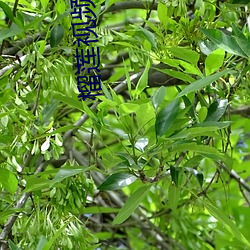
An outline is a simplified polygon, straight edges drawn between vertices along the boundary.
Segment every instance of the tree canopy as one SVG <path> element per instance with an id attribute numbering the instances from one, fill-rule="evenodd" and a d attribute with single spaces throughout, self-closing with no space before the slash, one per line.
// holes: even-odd
<path id="1" fill-rule="evenodd" d="M 249 73 L 250 39 L 250 17 L 248 0 L 217 1 L 213 0 L 157 0 L 145 1 L 95 0 L 91 1 L 61 0 L 9 0 L 0 2 L 0 226 L 0 249 L 18 250 L 23 249 L 45 250 L 52 249 L 144 249 L 185 250 L 202 249 L 239 250 L 250 249 L 250 183 L 250 119 L 250 77 Z M 81 97 L 80 93 L 92 91 L 95 96 Z M 99 90 L 92 86 L 92 81 L 98 80 Z M 84 31 L 79 27 L 79 23 L 86 26 Z"/>

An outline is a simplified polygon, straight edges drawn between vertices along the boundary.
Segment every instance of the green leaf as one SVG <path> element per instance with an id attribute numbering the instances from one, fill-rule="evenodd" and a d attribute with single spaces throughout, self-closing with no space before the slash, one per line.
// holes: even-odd
<path id="1" fill-rule="evenodd" d="M 230 161 L 232 159 L 225 154 L 219 152 L 216 148 L 205 145 L 197 145 L 197 144 L 193 142 L 191 143 L 187 143 L 177 144 L 172 147 L 171 150 L 172 153 L 177 152 L 179 152 L 185 150 L 196 152 L 215 161 L 222 160 L 230 169 L 232 164 Z"/>
<path id="2" fill-rule="evenodd" d="M 189 82 L 190 83 L 194 81 L 195 79 L 187 74 L 182 72 L 171 69 L 158 69 L 157 67 L 157 70 L 168 75 L 181 80 L 185 82 Z"/>
<path id="3" fill-rule="evenodd" d="M 183 71 L 186 73 L 197 75 L 201 77 L 203 77 L 203 75 L 197 66 L 193 66 L 193 65 L 187 62 L 179 60 L 179 65 L 183 68 L 185 69 Z"/>
<path id="4" fill-rule="evenodd" d="M 41 4 L 44 9 L 46 9 L 47 6 L 49 2 L 49 0 L 40 0 Z"/>
<path id="5" fill-rule="evenodd" d="M 107 9 L 117 1 L 115 0 L 108 0 L 104 1 L 105 3 L 105 5 L 106 9 Z"/>
<path id="6" fill-rule="evenodd" d="M 176 183 L 171 182 L 168 190 L 168 203 L 170 208 L 174 211 L 177 209 L 178 202 L 180 197 L 180 189 L 174 184 Z"/>
<path id="7" fill-rule="evenodd" d="M 160 111 L 158 115 L 156 117 L 155 126 L 156 136 L 161 136 L 165 134 L 169 129 L 174 122 L 178 113 L 179 107 L 179 103 L 178 99 L 174 99 L 173 101 Z"/>
<path id="8" fill-rule="evenodd" d="M 18 181 L 14 173 L 13 173 L 7 169 L 3 168 L 0 168 L 0 182 L 4 188 L 5 189 L 12 194 L 14 194 L 16 191 L 18 187 Z"/>
<path id="9" fill-rule="evenodd" d="M 58 230 L 57 230 L 53 236 L 45 245 L 42 249 L 43 250 L 47 250 L 51 249 L 52 246 L 54 242 L 65 229 L 68 225 L 69 223 L 70 222 L 66 222 L 68 223 L 64 222 L 65 224 Z"/>
<path id="10" fill-rule="evenodd" d="M 194 120 L 196 120 L 196 116 L 194 110 L 194 108 L 191 102 L 187 96 L 182 96 L 183 102 L 184 100 L 185 108 L 189 109 L 188 110 L 188 113 L 190 117 Z M 179 86 L 176 86 L 178 90 L 178 92 L 181 92 L 181 88 L 180 90 Z"/>
<path id="11" fill-rule="evenodd" d="M 0 223 L 4 223 L 5 221 L 6 220 L 7 220 L 9 216 L 15 213 L 23 212 L 24 211 L 23 207 L 22 209 L 18 208 L 20 209 L 16 209 L 8 207 L 7 206 L 6 210 L 0 212 Z"/>
<path id="12" fill-rule="evenodd" d="M 69 167 L 62 168 L 60 169 L 54 178 L 51 183 L 51 186 L 55 184 L 56 183 L 60 182 L 66 178 L 68 178 L 68 177 L 76 175 L 80 173 L 85 172 L 86 169 L 82 167 L 78 167 L 68 166 Z"/>
<path id="13" fill-rule="evenodd" d="M 51 180 L 46 179 L 41 177 L 38 178 L 37 176 L 26 177 L 26 187 L 24 191 L 25 192 L 37 191 L 42 190 L 49 188 L 51 184 Z"/>
<path id="14" fill-rule="evenodd" d="M 135 112 L 140 109 L 140 105 L 139 104 L 131 103 L 121 103 L 123 104 L 119 105 L 119 109 L 121 114 L 130 114 Z"/>
<path id="15" fill-rule="evenodd" d="M 150 31 L 146 29 L 139 26 L 139 32 L 138 30 L 135 34 L 135 36 L 138 36 L 142 39 L 140 39 L 141 41 L 145 40 L 149 41 L 151 45 L 153 48 L 157 48 L 157 44 L 155 40 L 155 36 L 154 33 L 153 33 Z"/>
<path id="16" fill-rule="evenodd" d="M 200 199 L 203 203 L 210 214 L 223 224 L 223 225 L 229 232 L 246 246 L 249 248 L 250 248 L 250 243 L 240 231 L 233 221 L 228 218 L 222 211 L 211 204 Z"/>
<path id="17" fill-rule="evenodd" d="M 204 177 L 202 173 L 193 168 L 186 167 L 185 169 L 193 175 L 195 176 L 199 183 L 202 188 L 202 186 L 204 181 Z"/>
<path id="18" fill-rule="evenodd" d="M 159 88 L 158 88 L 154 95 L 153 95 L 151 99 L 153 106 L 156 112 L 158 108 L 163 101 L 166 93 L 166 87 L 162 86 Z"/>
<path id="19" fill-rule="evenodd" d="M 134 182 L 137 178 L 133 175 L 124 172 L 121 172 L 113 174 L 106 179 L 98 188 L 100 190 L 117 190 L 129 185 Z"/>
<path id="20" fill-rule="evenodd" d="M 158 4 L 157 11 L 158 17 L 161 23 L 166 24 L 167 24 L 168 19 L 167 12 L 167 5 L 165 3 L 159 2 Z"/>
<path id="21" fill-rule="evenodd" d="M 204 122 L 213 121 L 217 122 L 217 121 L 221 120 L 220 119 L 224 114 L 226 110 L 228 104 L 228 100 L 226 99 L 221 99 L 223 100 L 216 101 L 210 105 L 208 109 L 208 113 L 206 118 Z"/>
<path id="22" fill-rule="evenodd" d="M 207 76 L 210 75 L 220 69 L 223 64 L 225 55 L 225 51 L 221 49 L 217 49 L 208 55 L 205 61 L 205 72 Z"/>
<path id="23" fill-rule="evenodd" d="M 131 195 L 130 196 L 127 201 L 121 209 L 117 215 L 112 223 L 113 224 L 120 224 L 126 220 L 134 211 L 136 209 L 143 199 L 147 194 L 151 186 L 152 185 L 145 185 L 139 188 Z"/>
<path id="24" fill-rule="evenodd" d="M 250 44 L 249 40 L 244 37 L 244 39 L 243 39 L 239 37 L 235 37 L 236 40 L 238 44 L 245 54 L 249 57 L 250 57 Z"/>
<path id="25" fill-rule="evenodd" d="M 137 98 L 142 91 L 147 87 L 148 83 L 148 73 L 150 66 L 150 60 L 148 60 L 144 71 L 140 78 L 138 82 L 135 90 L 134 97 Z"/>
<path id="26" fill-rule="evenodd" d="M 14 21 L 14 17 L 13 13 L 11 9 L 7 4 L 2 1 L 0 1 L 0 8 L 2 8 L 6 16 L 12 21 Z"/>
<path id="27" fill-rule="evenodd" d="M 75 108 L 83 112 L 85 112 L 85 109 L 83 108 L 83 104 L 76 99 L 74 98 L 68 97 L 70 96 L 65 96 L 59 93 L 55 92 L 53 94 L 54 98 L 55 98 L 60 101 L 69 105 L 70 106 Z"/>
<path id="28" fill-rule="evenodd" d="M 246 5 L 250 3 L 250 1 L 248 0 L 233 0 L 232 3 L 233 4 L 241 4 Z"/>
<path id="29" fill-rule="evenodd" d="M 79 128 L 79 126 L 71 125 L 66 125 L 68 126 L 64 126 L 57 129 L 53 130 L 53 132 L 45 133 L 41 135 L 39 135 L 36 137 L 35 137 L 32 139 L 33 141 L 39 139 L 50 136 L 50 135 L 61 134 L 61 133 L 69 131 L 69 130 Z"/>
<path id="30" fill-rule="evenodd" d="M 199 60 L 200 54 L 197 52 L 189 49 L 178 47 L 174 47 L 167 49 L 171 52 L 172 52 L 175 57 L 179 58 L 191 63 L 192 65 L 196 66 Z"/>
<path id="31" fill-rule="evenodd" d="M 16 25 L 12 25 L 11 28 L 4 29 L 0 30 L 0 42 L 7 38 L 18 35 L 23 32 L 23 29 L 21 29 L 17 26 Z"/>
<path id="32" fill-rule="evenodd" d="M 170 172 L 171 178 L 173 182 L 176 186 L 178 186 L 179 174 L 179 172 L 182 170 L 179 168 L 175 168 L 177 167 L 170 166 Z"/>
<path id="33" fill-rule="evenodd" d="M 114 213 L 119 212 L 120 209 L 111 207 L 94 206 L 89 206 L 91 207 L 84 207 L 80 208 L 81 215 L 82 214 L 97 214 L 110 213 Z"/>
<path id="34" fill-rule="evenodd" d="M 202 155 L 196 155 L 186 161 L 184 165 L 185 169 L 187 166 L 187 168 L 191 168 L 195 166 L 198 166 L 200 163 L 204 158 Z"/>
<path id="35" fill-rule="evenodd" d="M 44 105 L 44 108 L 42 114 L 42 124 L 47 124 L 45 123 L 49 122 L 50 118 L 51 118 L 57 108 L 58 108 L 59 102 L 60 101 L 52 100 L 51 103 L 47 104 Z"/>
<path id="36" fill-rule="evenodd" d="M 8 241 L 10 249 L 11 250 L 23 250 L 20 248 L 16 245 L 10 240 Z"/>
<path id="37" fill-rule="evenodd" d="M 232 23 L 232 35 L 236 37 L 240 38 L 244 40 L 246 40 L 247 43 L 248 41 L 245 36 L 242 32 L 236 25 L 237 24 Z"/>
<path id="38" fill-rule="evenodd" d="M 200 40 L 199 43 L 198 41 L 200 49 L 203 54 L 208 55 L 213 51 L 217 49 L 218 47 L 218 46 L 208 39 L 207 39 L 203 41 Z"/>
<path id="39" fill-rule="evenodd" d="M 222 129 L 227 127 L 233 123 L 230 121 L 216 122 L 218 121 L 203 121 L 205 122 L 198 123 L 192 126 L 195 127 L 218 127 L 215 129 Z"/>
<path id="40" fill-rule="evenodd" d="M 50 39 L 50 43 L 51 47 L 56 47 L 61 41 L 63 37 L 64 31 L 63 25 L 59 24 L 57 25 L 52 29 Z"/>
<path id="41" fill-rule="evenodd" d="M 33 18 L 32 21 L 25 26 L 24 30 L 26 31 L 32 29 L 32 30 L 37 29 L 37 28 L 45 18 L 50 16 L 52 12 L 51 11 L 47 12 L 44 15 L 40 16 L 35 16 L 34 20 Z"/>
<path id="42" fill-rule="evenodd" d="M 220 128 L 216 127 L 192 127 L 187 129 L 186 129 L 170 137 L 170 139 L 188 139 L 193 138 L 195 137 L 204 135 L 205 136 L 207 132 L 214 131 Z"/>
<path id="43" fill-rule="evenodd" d="M 224 75 L 232 71 L 229 70 L 225 70 L 220 72 L 219 72 L 196 81 L 187 86 L 186 88 L 177 95 L 177 98 L 187 94 L 190 93 L 200 90 L 210 84 L 217 80 Z"/>
<path id="44" fill-rule="evenodd" d="M 37 246 L 36 249 L 37 250 L 43 250 L 43 248 L 46 244 L 48 242 L 45 236 L 43 235 L 41 235 Z"/>
<path id="45" fill-rule="evenodd" d="M 200 122 L 204 121 L 207 115 L 207 111 L 208 111 L 206 107 L 204 106 L 202 106 L 198 112 L 198 117 Z"/>
<path id="46" fill-rule="evenodd" d="M 113 99 L 110 93 L 105 85 L 105 83 L 104 85 L 102 81 L 101 83 L 101 87 L 104 93 L 104 94 L 108 100 L 113 100 Z"/>
<path id="47" fill-rule="evenodd" d="M 236 38 L 232 36 L 229 36 L 225 34 L 221 31 L 216 29 L 208 29 L 200 28 L 201 32 L 202 32 L 213 42 L 220 48 L 232 54 L 238 55 L 242 57 L 246 57 L 246 55 L 237 42 Z"/>

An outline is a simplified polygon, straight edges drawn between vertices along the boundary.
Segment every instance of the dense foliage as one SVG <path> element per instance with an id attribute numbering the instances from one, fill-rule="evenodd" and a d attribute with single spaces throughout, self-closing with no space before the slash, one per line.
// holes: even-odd
<path id="1" fill-rule="evenodd" d="M 92 47 L 99 47 L 101 62 L 100 72 L 93 72 L 102 78 L 102 94 L 95 99 L 79 100 L 76 79 L 76 45 L 72 32 L 71 0 L 9 0 L 0 2 L 0 163 L 0 249 L 35 249 L 39 250 L 58 249 L 218 249 L 250 249 L 250 209 L 250 176 L 249 162 L 250 132 L 250 98 L 249 69 L 250 46 L 248 1 L 240 0 L 227 1 L 179 0 L 140 1 L 94 0 L 98 41 L 87 46 L 83 43 L 80 48 L 85 51 Z"/>

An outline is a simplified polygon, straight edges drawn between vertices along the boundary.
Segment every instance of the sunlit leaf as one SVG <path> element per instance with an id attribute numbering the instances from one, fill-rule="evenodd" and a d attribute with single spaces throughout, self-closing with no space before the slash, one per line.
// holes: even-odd
<path id="1" fill-rule="evenodd" d="M 218 49 L 209 54 L 205 61 L 205 71 L 207 76 L 210 75 L 220 69 L 223 64 L 224 61 L 225 51 L 221 49 Z"/>
<path id="2" fill-rule="evenodd" d="M 3 168 L 0 168 L 0 182 L 5 189 L 12 194 L 14 194 L 16 191 L 18 187 L 18 181 L 16 177 L 12 172 L 7 169 Z"/>
<path id="3" fill-rule="evenodd" d="M 196 66 L 198 62 L 200 55 L 196 51 L 180 47 L 174 47 L 167 49 L 171 52 L 172 52 L 175 57 L 179 58 L 191 63 L 192 65 Z"/>

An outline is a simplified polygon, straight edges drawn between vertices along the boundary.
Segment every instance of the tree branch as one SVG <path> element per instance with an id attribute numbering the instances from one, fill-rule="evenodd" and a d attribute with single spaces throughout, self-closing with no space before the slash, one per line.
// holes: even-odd
<path id="1" fill-rule="evenodd" d="M 250 192 L 250 187 L 237 173 L 233 170 L 229 170 L 224 163 L 220 163 L 222 164 L 219 164 L 219 167 L 226 171 L 230 176 L 230 177 L 238 182 L 240 186 L 242 186 L 246 191 Z"/>

